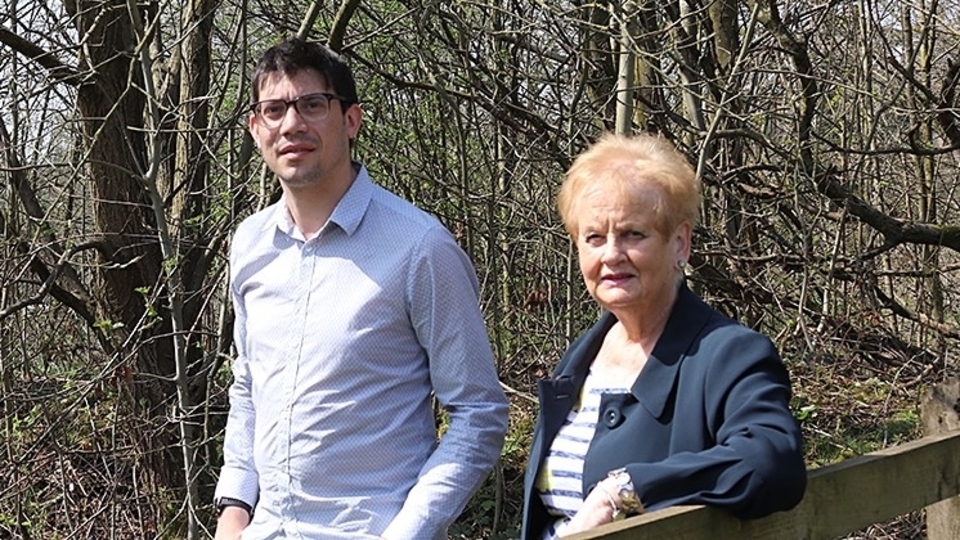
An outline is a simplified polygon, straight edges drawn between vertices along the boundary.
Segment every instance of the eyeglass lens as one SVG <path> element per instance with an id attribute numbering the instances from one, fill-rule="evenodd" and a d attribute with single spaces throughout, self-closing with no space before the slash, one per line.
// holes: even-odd
<path id="1" fill-rule="evenodd" d="M 281 100 L 263 100 L 257 106 L 257 112 L 263 122 L 272 126 L 280 124 L 285 116 L 290 105 L 293 105 L 300 116 L 307 121 L 313 121 L 320 120 L 326 117 L 330 108 L 329 104 L 331 97 L 324 94 L 308 94 L 289 101 Z"/>

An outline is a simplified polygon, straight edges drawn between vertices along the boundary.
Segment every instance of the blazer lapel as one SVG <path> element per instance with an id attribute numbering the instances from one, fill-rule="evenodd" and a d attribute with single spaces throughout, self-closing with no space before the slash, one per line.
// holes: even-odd
<path id="1" fill-rule="evenodd" d="M 711 310 L 688 289 L 686 284 L 682 284 L 666 325 L 637 381 L 632 389 L 632 393 L 654 418 L 660 418 L 673 391 L 679 372 L 681 361 L 685 356 L 691 345 L 711 316 Z"/>
<path id="2" fill-rule="evenodd" d="M 572 344 L 559 363 L 552 378 L 539 380 L 537 384 L 540 406 L 540 432 L 531 451 L 530 459 L 535 463 L 541 463 L 550 446 L 542 442 L 553 440 L 578 398 L 591 364 L 601 346 L 607 331 L 617 322 L 612 314 L 605 312 L 597 323 Z"/>

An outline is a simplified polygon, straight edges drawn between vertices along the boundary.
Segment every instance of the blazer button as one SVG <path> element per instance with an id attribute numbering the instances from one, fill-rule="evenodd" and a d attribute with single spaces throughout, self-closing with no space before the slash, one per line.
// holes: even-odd
<path id="1" fill-rule="evenodd" d="M 603 421 L 606 426 L 611 429 L 615 428 L 620 424 L 623 419 L 623 415 L 619 409 L 614 407 L 610 407 L 605 410 L 603 414 Z"/>

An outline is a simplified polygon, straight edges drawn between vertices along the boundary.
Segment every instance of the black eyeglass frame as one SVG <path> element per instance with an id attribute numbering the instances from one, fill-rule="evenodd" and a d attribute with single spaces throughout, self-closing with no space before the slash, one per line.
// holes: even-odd
<path id="1" fill-rule="evenodd" d="M 249 110 L 264 127 L 276 127 L 281 124 L 288 111 L 290 106 L 293 105 L 296 111 L 303 119 L 309 118 L 301 112 L 299 105 L 301 100 L 311 98 L 322 97 L 326 99 L 327 103 L 326 113 L 322 116 L 310 119 L 316 121 L 322 120 L 329 115 L 330 107 L 330 101 L 334 99 L 340 101 L 345 111 L 351 104 L 347 100 L 336 94 L 327 92 L 317 92 L 302 95 L 290 100 L 274 99 L 262 100 L 257 102 L 250 106 Z M 264 118 L 261 111 L 262 106 L 267 103 L 283 103 L 284 109 L 282 116 L 276 121 L 272 122 Z"/>

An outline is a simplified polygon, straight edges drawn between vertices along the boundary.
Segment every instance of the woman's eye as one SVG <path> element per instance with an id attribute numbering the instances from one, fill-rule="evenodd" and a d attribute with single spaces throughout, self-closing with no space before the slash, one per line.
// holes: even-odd
<path id="1" fill-rule="evenodd" d="M 586 243 L 592 244 L 596 244 L 602 241 L 602 236 L 598 234 L 594 233 L 588 233 L 583 236 Z"/>

